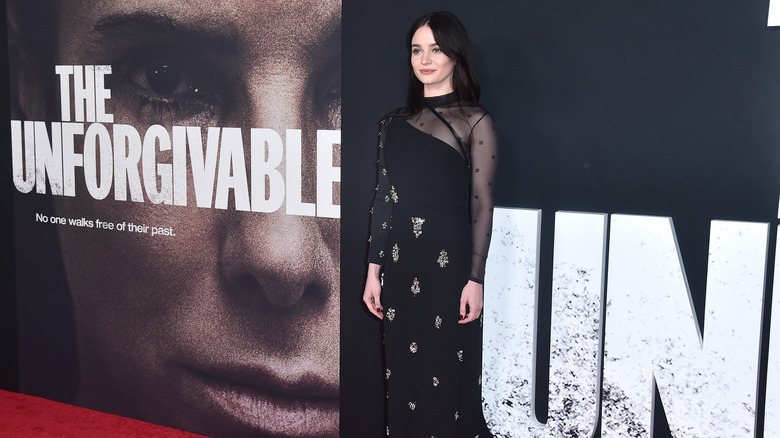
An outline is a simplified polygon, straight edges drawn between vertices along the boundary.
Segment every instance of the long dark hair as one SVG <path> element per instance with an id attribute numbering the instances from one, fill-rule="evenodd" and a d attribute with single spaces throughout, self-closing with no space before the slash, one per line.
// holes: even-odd
<path id="1" fill-rule="evenodd" d="M 458 18 L 449 11 L 439 11 L 426 14 L 416 20 L 409 29 L 406 41 L 410 59 L 411 51 L 412 37 L 418 29 L 427 25 L 431 28 L 435 40 L 445 55 L 457 62 L 453 70 L 452 81 L 453 89 L 458 95 L 461 103 L 473 105 L 478 104 L 481 90 L 479 80 L 471 58 L 471 46 L 466 29 Z M 411 115 L 418 114 L 425 106 L 424 100 L 423 85 L 415 75 L 410 62 L 407 102 L 406 110 Z"/>

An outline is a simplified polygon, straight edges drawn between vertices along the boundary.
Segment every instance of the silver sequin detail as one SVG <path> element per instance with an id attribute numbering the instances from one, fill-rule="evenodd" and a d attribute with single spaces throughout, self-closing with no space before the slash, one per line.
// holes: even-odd
<path id="1" fill-rule="evenodd" d="M 478 378 L 478 382 L 477 382 L 480 387 L 482 384 L 482 378 L 481 374 Z"/>
<path id="2" fill-rule="evenodd" d="M 391 374 L 391 370 L 389 368 L 387 369 L 386 370 L 386 376 L 385 374 L 386 379 L 390 379 L 389 378 Z"/>
<path id="3" fill-rule="evenodd" d="M 458 360 L 462 362 L 463 360 L 463 350 L 459 350 L 457 353 Z"/>
<path id="4" fill-rule="evenodd" d="M 414 402 L 409 402 L 408 405 L 411 410 L 414 411 L 416 407 L 416 403 Z"/>
<path id="5" fill-rule="evenodd" d="M 395 317 L 396 312 L 394 308 L 391 307 L 387 309 L 386 315 L 389 321 L 393 321 Z"/>
<path id="6" fill-rule="evenodd" d="M 384 287 L 384 273 L 383 271 L 380 275 L 380 286 Z"/>
<path id="7" fill-rule="evenodd" d="M 387 170 L 386 168 L 382 168 L 381 172 L 383 176 L 387 175 Z"/>
<path id="8" fill-rule="evenodd" d="M 421 292 L 420 283 L 417 278 L 414 278 L 411 288 L 410 287 L 411 291 L 415 297 Z"/>
<path id="9" fill-rule="evenodd" d="M 382 250 L 379 251 L 379 256 L 380 258 L 384 258 L 384 251 Z"/>
<path id="10" fill-rule="evenodd" d="M 418 350 L 418 346 L 416 342 L 412 342 L 409 347 L 410 352 L 412 353 L 416 353 Z"/>
<path id="11" fill-rule="evenodd" d="M 382 226 L 383 229 L 386 229 L 388 225 L 387 222 L 383 222 L 381 226 Z"/>
<path id="12" fill-rule="evenodd" d="M 435 387 L 439 385 L 439 383 L 440 383 L 438 378 L 437 377 L 433 377 L 433 386 Z"/>
<path id="13" fill-rule="evenodd" d="M 437 329 L 441 329 L 442 319 L 441 317 L 437 315 L 435 318 L 434 324 Z"/>
<path id="14" fill-rule="evenodd" d="M 390 431 L 389 426 L 386 426 L 386 435 L 389 436 L 390 436 Z"/>
<path id="15" fill-rule="evenodd" d="M 388 195 L 386 195 L 384 200 L 386 203 L 389 202 L 390 198 Z"/>
<path id="16" fill-rule="evenodd" d="M 459 415 L 457 410 L 455 413 L 454 419 L 455 417 L 456 422 L 459 419 Z"/>
<path id="17" fill-rule="evenodd" d="M 446 251 L 447 250 L 442 249 L 438 258 L 437 261 L 439 263 L 440 267 L 444 268 L 449 262 L 448 255 Z"/>
<path id="18" fill-rule="evenodd" d="M 412 217 L 411 219 L 413 227 L 413 232 L 415 236 L 415 238 L 419 238 L 419 237 L 422 233 L 422 225 L 424 224 L 425 220 L 425 219 L 417 217 Z"/>
<path id="19" fill-rule="evenodd" d="M 396 191 L 395 190 L 394 186 L 391 186 L 390 194 L 390 198 L 392 199 L 394 203 L 398 203 L 398 195 Z"/>
<path id="20" fill-rule="evenodd" d="M 399 248 L 397 244 L 394 244 L 392 248 L 392 258 L 393 262 L 397 263 L 399 258 Z"/>

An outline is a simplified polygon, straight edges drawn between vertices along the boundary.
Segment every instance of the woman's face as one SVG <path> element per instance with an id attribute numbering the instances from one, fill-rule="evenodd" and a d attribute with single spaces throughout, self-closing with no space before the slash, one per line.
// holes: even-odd
<path id="1" fill-rule="evenodd" d="M 436 42 L 431 28 L 426 25 L 421 27 L 412 35 L 411 62 L 414 73 L 424 87 L 424 93 L 426 97 L 446 94 L 453 91 L 452 76 L 456 62 L 445 54 Z"/>
<path id="2" fill-rule="evenodd" d="M 227 209 L 196 208 L 190 177 L 187 206 L 155 205 L 145 202 L 94 200 L 83 190 L 74 198 L 54 196 L 58 216 L 172 228 L 175 236 L 66 227 L 59 228 L 63 257 L 75 308 L 81 376 L 80 404 L 212 436 L 266 436 L 338 437 L 339 341 L 339 220 L 286 214 L 284 206 L 272 214 L 236 211 L 232 196 Z M 302 202 L 316 202 L 317 130 L 340 129 L 340 0 L 193 1 L 141 0 L 117 2 L 106 0 L 75 0 L 62 2 L 56 64 L 111 64 L 111 98 L 106 105 L 116 124 L 131 124 L 142 136 L 150 125 L 217 127 L 242 127 L 246 156 L 249 163 L 249 128 L 272 128 L 284 139 L 287 128 L 302 131 Z M 170 156 L 158 151 L 157 161 L 170 163 Z M 328 162 L 340 163 L 338 146 Z M 279 168 L 284 176 L 284 160 Z"/>

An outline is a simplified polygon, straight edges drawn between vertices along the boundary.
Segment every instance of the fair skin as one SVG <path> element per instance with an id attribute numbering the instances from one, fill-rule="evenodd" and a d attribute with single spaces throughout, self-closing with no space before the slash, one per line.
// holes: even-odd
<path id="1" fill-rule="evenodd" d="M 423 83 L 424 97 L 432 97 L 447 94 L 453 92 L 452 77 L 456 62 L 445 54 L 436 42 L 431 28 L 426 25 L 418 29 L 413 35 L 411 51 L 411 64 L 416 77 Z M 466 324 L 479 318 L 483 305 L 483 286 L 469 279 L 462 290 L 460 300 L 460 324 Z M 363 300 L 370 312 L 379 319 L 383 319 L 383 307 L 381 303 L 381 288 L 380 281 L 381 265 L 369 263 L 366 282 L 363 296 Z"/>
<path id="2" fill-rule="evenodd" d="M 411 64 L 416 77 L 423 85 L 424 97 L 430 97 L 443 95 L 453 92 L 452 77 L 456 62 L 444 53 L 436 42 L 431 28 L 427 25 L 418 29 L 413 35 L 411 51 Z"/>
<path id="3" fill-rule="evenodd" d="M 217 437 L 337 437 L 339 420 L 339 220 L 286 214 L 284 207 L 270 214 L 196 207 L 190 177 L 187 207 L 136 202 L 92 199 L 80 184 L 77 197 L 54 197 L 56 212 L 61 216 L 174 227 L 175 238 L 61 226 L 58 232 L 74 306 L 80 371 L 79 405 Z M 179 2 L 159 0 L 71 0 L 61 2 L 60 32 L 54 39 L 56 64 L 112 64 L 109 111 L 116 123 L 132 125 L 143 135 L 150 125 L 242 128 L 249 162 L 249 128 L 271 128 L 285 138 L 285 129 L 302 130 L 302 201 L 313 202 L 316 192 L 316 130 L 340 129 L 340 0 L 268 1 L 259 2 L 194 0 Z M 31 120 L 43 120 L 42 105 L 60 105 L 25 94 L 18 103 Z M 55 77 L 52 71 L 19 72 L 18 79 L 40 74 L 49 82 Z M 170 156 L 160 152 L 158 160 L 170 163 Z"/>

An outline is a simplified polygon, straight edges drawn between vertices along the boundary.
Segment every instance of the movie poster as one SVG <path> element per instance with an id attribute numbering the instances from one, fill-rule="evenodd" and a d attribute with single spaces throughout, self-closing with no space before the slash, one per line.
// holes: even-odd
<path id="1" fill-rule="evenodd" d="M 268 436 L 331 437 L 339 436 L 339 297 L 341 101 L 341 1 L 263 2 L 68 1 L 8 0 L 12 180 L 15 188 L 15 212 L 20 391 L 214 437 Z"/>

